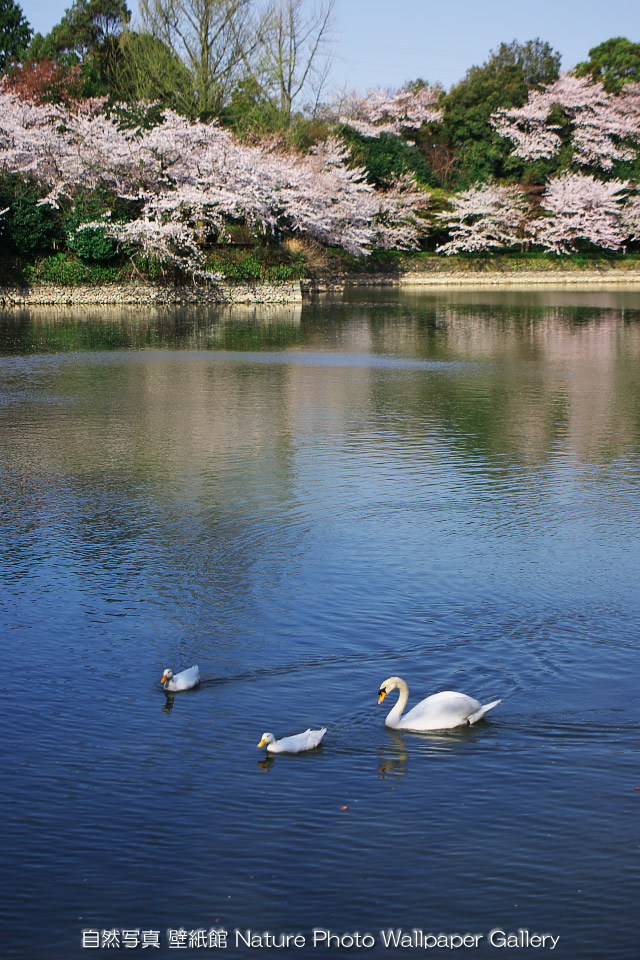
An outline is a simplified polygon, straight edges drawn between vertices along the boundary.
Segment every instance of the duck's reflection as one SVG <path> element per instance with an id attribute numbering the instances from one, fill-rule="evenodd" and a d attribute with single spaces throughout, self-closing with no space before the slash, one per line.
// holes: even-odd
<path id="1" fill-rule="evenodd" d="M 263 759 L 259 760 L 257 764 L 259 769 L 263 772 L 269 772 L 269 771 L 275 762 L 275 756 L 267 753 Z"/>

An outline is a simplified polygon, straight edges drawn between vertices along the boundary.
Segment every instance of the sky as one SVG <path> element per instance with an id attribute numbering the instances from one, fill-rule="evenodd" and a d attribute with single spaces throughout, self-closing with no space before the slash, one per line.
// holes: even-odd
<path id="1" fill-rule="evenodd" d="M 447 89 L 460 80 L 471 65 L 481 65 L 501 42 L 525 41 L 537 38 L 547 42 L 562 55 L 561 68 L 566 71 L 588 57 L 589 49 L 612 37 L 623 36 L 640 43 L 640 0 L 463 0 L 335 0 L 334 59 L 331 74 L 331 88 L 336 91 L 356 91 L 362 93 L 371 88 L 397 89 L 408 81 L 420 78 L 430 83 L 438 82 Z M 36 32 L 47 33 L 60 19 L 74 0 L 18 0 L 28 21 Z M 137 0 L 129 0 L 128 5 L 136 17 Z"/>

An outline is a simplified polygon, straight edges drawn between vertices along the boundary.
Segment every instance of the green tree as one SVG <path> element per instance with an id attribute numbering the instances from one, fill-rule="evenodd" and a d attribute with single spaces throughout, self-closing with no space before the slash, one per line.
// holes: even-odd
<path id="1" fill-rule="evenodd" d="M 229 101 L 221 113 L 221 120 L 227 126 L 239 137 L 244 138 L 263 135 L 280 131 L 281 127 L 281 120 L 279 112 L 265 95 L 258 82 L 251 77 L 243 77 L 235 86 L 231 93 Z"/>
<path id="2" fill-rule="evenodd" d="M 76 0 L 65 13 L 61 20 L 46 37 L 38 33 L 34 36 L 26 54 L 28 59 L 35 62 L 46 59 L 68 66 L 78 63 L 82 63 L 85 82 L 83 91 L 86 96 L 109 92 L 108 86 L 110 74 L 117 59 L 120 35 L 132 17 L 125 0 Z"/>
<path id="3" fill-rule="evenodd" d="M 405 175 L 413 175 L 419 183 L 432 187 L 437 185 L 437 179 L 425 159 L 423 153 L 415 143 L 409 143 L 400 136 L 391 134 L 382 134 L 378 137 L 365 137 L 346 127 L 342 135 L 349 146 L 351 158 L 354 163 L 366 169 L 368 181 L 376 187 L 384 189 L 389 188 L 395 180 Z"/>
<path id="4" fill-rule="evenodd" d="M 76 0 L 65 13 L 62 19 L 44 40 L 45 55 L 52 59 L 58 59 L 65 55 L 75 55 L 79 61 L 96 55 L 117 36 L 129 22 L 131 15 L 125 0 Z"/>
<path id="5" fill-rule="evenodd" d="M 608 40 L 593 48 L 589 52 L 589 60 L 579 63 L 574 70 L 580 76 L 590 76 L 596 81 L 601 81 L 608 92 L 619 93 L 625 84 L 633 82 L 640 82 L 640 43 L 634 43 L 623 37 L 616 37 Z"/>
<path id="6" fill-rule="evenodd" d="M 30 42 L 33 32 L 19 5 L 12 0 L 0 0 L 0 71 L 4 71 L 11 62 L 20 59 Z"/>
<path id="7" fill-rule="evenodd" d="M 515 40 L 510 43 L 501 43 L 497 51 L 491 53 L 491 57 L 485 66 L 497 73 L 503 68 L 514 66 L 519 69 L 523 79 L 529 86 L 547 84 L 556 80 L 559 74 L 561 55 L 546 42 L 537 38 L 522 44 Z"/>
<path id="8" fill-rule="evenodd" d="M 190 74 L 180 59 L 159 39 L 148 33 L 125 30 L 119 37 L 117 45 L 110 50 L 110 56 L 104 58 L 103 67 L 107 87 L 114 99 L 132 104 L 142 101 L 156 101 L 165 106 L 187 115 L 193 112 L 193 87 Z"/>
<path id="9" fill-rule="evenodd" d="M 504 165 L 510 151 L 510 145 L 497 135 L 489 123 L 490 116 L 500 107 L 522 106 L 526 101 L 530 88 L 535 85 L 552 82 L 559 74 L 560 56 L 546 42 L 536 39 L 523 44 L 514 41 L 509 44 L 502 43 L 497 51 L 493 51 L 485 64 L 471 67 L 462 81 L 452 88 L 443 99 L 443 133 L 449 146 L 456 153 L 453 171 L 456 187 L 465 187 L 493 176 L 499 178 L 504 175 Z"/>
<path id="10" fill-rule="evenodd" d="M 61 238 L 62 234 L 57 213 L 51 206 L 37 203 L 45 192 L 39 185 L 16 174 L 0 175 L 0 209 L 7 208 L 7 212 L 0 218 L 0 250 L 20 256 L 30 256 L 35 252 L 49 249 L 52 240 Z"/>

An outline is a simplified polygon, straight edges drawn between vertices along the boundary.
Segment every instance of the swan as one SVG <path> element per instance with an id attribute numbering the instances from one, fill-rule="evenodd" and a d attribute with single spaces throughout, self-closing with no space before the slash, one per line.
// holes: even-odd
<path id="1" fill-rule="evenodd" d="M 166 668 L 160 681 L 166 692 L 176 692 L 188 690 L 198 686 L 200 680 L 199 667 L 195 665 L 175 675 L 171 669 Z"/>
<path id="2" fill-rule="evenodd" d="M 500 699 L 484 705 L 466 694 L 450 691 L 444 691 L 427 697 L 414 706 L 406 715 L 402 716 L 409 694 L 407 683 L 401 677 L 390 677 L 380 685 L 378 704 L 382 703 L 386 695 L 396 688 L 400 691 L 398 700 L 385 719 L 385 726 L 395 729 L 418 732 L 442 730 L 471 725 L 477 722 L 490 710 L 500 703 Z"/>
<path id="3" fill-rule="evenodd" d="M 268 753 L 297 753 L 317 748 L 326 732 L 326 727 L 318 730 L 307 729 L 305 732 L 276 740 L 272 733 L 265 732 L 257 746 L 259 748 L 266 746 Z"/>

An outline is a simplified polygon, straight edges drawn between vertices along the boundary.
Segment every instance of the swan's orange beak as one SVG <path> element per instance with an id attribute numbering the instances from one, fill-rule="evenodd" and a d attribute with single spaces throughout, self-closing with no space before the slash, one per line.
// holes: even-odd
<path id="1" fill-rule="evenodd" d="M 264 739 L 261 739 L 257 746 L 259 748 L 263 746 L 264 746 L 265 742 Z"/>
<path id="2" fill-rule="evenodd" d="M 379 693 L 378 704 L 381 704 L 386 696 L 388 691 L 380 689 Z"/>

